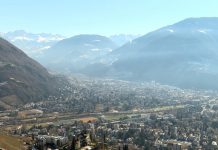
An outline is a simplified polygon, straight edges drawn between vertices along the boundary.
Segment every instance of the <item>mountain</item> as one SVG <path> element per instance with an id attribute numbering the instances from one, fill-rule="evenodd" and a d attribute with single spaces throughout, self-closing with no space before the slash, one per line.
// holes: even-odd
<path id="1" fill-rule="evenodd" d="M 57 84 L 56 78 L 49 74 L 45 68 L 35 61 L 27 56 L 24 52 L 14 46 L 4 39 L 0 38 L 0 110 L 10 108 L 14 106 L 21 105 L 27 102 L 43 100 L 51 94 L 54 94 L 56 90 Z"/>
<path id="2" fill-rule="evenodd" d="M 218 38 L 218 18 L 190 18 L 162 28 L 147 34 L 134 40 L 115 50 L 104 58 L 111 62 L 106 65 L 102 64 L 96 64 L 96 66 L 101 66 L 100 70 L 108 70 L 104 75 L 128 80 L 145 81 L 149 81 L 154 80 L 164 84 L 175 85 L 184 88 L 211 89 L 218 89 Z M 91 73 L 93 74 L 99 74 L 94 64 L 89 70 L 96 70 Z"/>
<path id="3" fill-rule="evenodd" d="M 28 33 L 23 30 L 16 30 L 16 31 L 4 33 L 0 33 L 0 36 L 7 40 L 19 48 L 23 50 L 24 50 L 25 53 L 34 58 L 36 58 L 42 53 L 56 43 L 64 38 L 63 36 L 56 34 L 50 34 L 44 33 L 38 34 Z"/>
<path id="4" fill-rule="evenodd" d="M 76 36 L 62 40 L 50 48 L 44 53 L 42 58 L 41 58 L 40 62 L 46 66 L 47 66 L 52 69 L 55 69 L 60 71 L 73 72 L 77 72 L 82 68 L 83 68 L 87 65 L 93 64 L 93 63 L 97 62 L 101 62 L 100 58 L 105 55 L 109 53 L 114 49 L 117 48 L 116 44 L 106 37 L 98 35 L 78 35 Z"/>
<path id="5" fill-rule="evenodd" d="M 139 37 L 140 37 L 140 35 L 126 34 L 115 34 L 117 35 L 112 35 L 108 37 L 119 46 L 121 46 L 129 42 L 130 42 L 135 39 Z"/>

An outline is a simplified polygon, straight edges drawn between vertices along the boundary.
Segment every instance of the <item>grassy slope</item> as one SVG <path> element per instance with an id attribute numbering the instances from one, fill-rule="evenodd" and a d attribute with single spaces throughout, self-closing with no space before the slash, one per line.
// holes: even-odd
<path id="1" fill-rule="evenodd" d="M 11 136 L 5 135 L 0 135 L 0 148 L 3 148 L 7 150 L 22 150 L 24 149 L 22 143 L 22 142 L 19 138 Z"/>

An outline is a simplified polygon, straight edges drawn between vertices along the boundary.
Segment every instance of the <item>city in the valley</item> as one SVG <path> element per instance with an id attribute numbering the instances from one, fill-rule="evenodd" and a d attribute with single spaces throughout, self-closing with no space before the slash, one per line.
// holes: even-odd
<path id="1" fill-rule="evenodd" d="M 204 91 L 184 90 L 174 87 L 165 85 L 161 85 L 155 82 L 136 83 L 118 80 L 95 79 L 91 80 L 70 78 L 68 83 L 64 81 L 57 95 L 52 95 L 45 101 L 28 103 L 13 110 L 1 111 L 0 116 L 0 125 L 4 138 L 11 138 L 15 140 L 19 139 L 18 145 L 24 149 L 37 149 L 41 150 L 48 149 L 64 149 L 68 150 L 83 149 L 149 149 L 167 149 L 189 149 L 217 149 L 218 117 L 218 104 L 217 93 L 212 91 Z"/>

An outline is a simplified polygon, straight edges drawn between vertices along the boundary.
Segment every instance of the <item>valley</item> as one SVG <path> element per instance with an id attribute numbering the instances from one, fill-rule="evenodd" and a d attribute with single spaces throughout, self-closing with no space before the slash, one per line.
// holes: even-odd
<path id="1" fill-rule="evenodd" d="M 188 18 L 173 24 L 159 28 L 144 35 L 128 34 L 119 34 L 103 36 L 96 34 L 81 34 L 70 37 L 47 33 L 33 34 L 20 30 L 12 32 L 1 33 L 0 44 L 0 149 L 15 150 L 46 150 L 50 149 L 69 150 L 84 150 L 88 149 L 97 150 L 129 150 L 214 150 L 218 149 L 218 77 L 217 66 L 218 17 L 203 17 L 201 18 Z"/>
<path id="2" fill-rule="evenodd" d="M 107 137 L 105 146 L 109 149 L 118 145 L 122 146 L 123 139 L 118 134 L 114 134 L 112 131 L 120 132 L 120 134 L 127 132 L 129 132 L 127 137 L 132 135 L 131 130 L 137 130 L 136 135 L 141 134 L 138 130 L 140 129 L 144 129 L 144 122 L 151 123 L 159 117 L 165 120 L 171 121 L 180 121 L 180 115 L 185 115 L 181 118 L 191 117 L 190 120 L 195 120 L 194 116 L 200 113 L 204 116 L 206 112 L 212 111 L 218 104 L 217 95 L 218 93 L 214 91 L 200 91 L 180 89 L 172 86 L 164 85 L 154 82 L 148 82 L 140 83 L 109 79 L 80 78 L 72 76 L 68 78 L 68 82 L 63 82 L 56 97 L 51 95 L 46 100 L 28 103 L 18 108 L 0 112 L 0 127 L 2 132 L 11 136 L 20 137 L 26 137 L 21 141 L 29 141 L 21 147 L 30 148 L 34 142 L 36 147 L 40 145 L 40 136 L 43 136 L 45 139 L 54 138 L 60 139 L 66 137 L 64 134 L 68 134 L 68 142 L 63 145 L 58 146 L 60 149 L 69 148 L 70 142 L 73 138 L 69 134 L 83 134 L 83 130 L 90 137 L 95 136 L 95 140 L 86 141 L 90 147 L 101 147 L 101 143 L 103 135 Z M 128 146 L 136 147 L 132 149 L 140 149 L 141 143 L 136 146 L 130 142 Z M 112 137 L 116 139 L 120 139 L 122 142 L 113 142 Z M 151 127 L 155 127 L 151 124 L 147 131 Z M 91 131 L 91 129 L 95 131 L 94 135 Z M 182 125 L 178 122 L 177 126 Z M 216 109 L 213 114 L 216 115 Z M 192 112 L 191 116 L 187 115 Z M 148 134 L 149 130 L 144 134 Z M 108 135 L 104 135 L 105 131 Z M 76 130 L 81 129 L 81 131 Z"/>

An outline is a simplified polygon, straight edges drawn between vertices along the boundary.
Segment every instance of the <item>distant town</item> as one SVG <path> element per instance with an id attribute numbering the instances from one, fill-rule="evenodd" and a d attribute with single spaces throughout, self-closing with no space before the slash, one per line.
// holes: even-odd
<path id="1" fill-rule="evenodd" d="M 70 150 L 74 150 L 79 149 L 84 150 L 88 149 L 113 150 L 121 149 L 126 150 L 150 150 L 154 149 L 167 150 L 181 150 L 185 149 L 189 150 L 218 149 L 217 143 L 218 127 L 218 104 L 217 93 L 212 91 L 205 91 L 185 90 L 170 86 L 165 85 L 161 85 L 155 82 L 136 83 L 118 80 L 100 79 L 79 79 L 72 77 L 59 88 L 57 95 L 52 95 L 45 101 L 29 103 L 14 110 L 1 111 L 0 116 L 0 130 L 6 138 L 13 137 L 19 140 L 18 144 L 20 149 L 39 150 L 51 149 Z"/>

